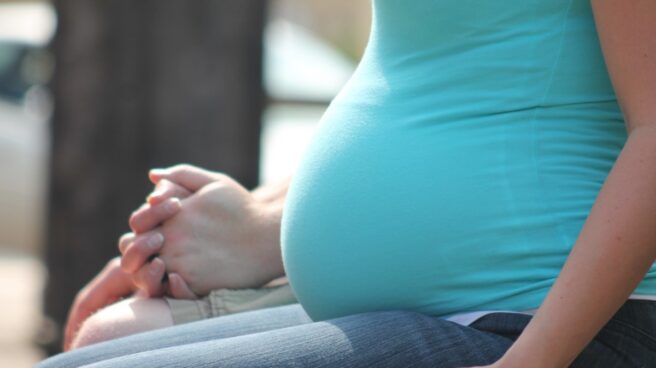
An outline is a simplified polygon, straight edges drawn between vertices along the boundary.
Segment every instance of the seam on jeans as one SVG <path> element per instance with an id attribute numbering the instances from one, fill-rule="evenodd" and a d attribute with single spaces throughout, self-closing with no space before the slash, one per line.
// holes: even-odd
<path id="1" fill-rule="evenodd" d="M 643 365 L 639 362 L 635 361 L 633 356 L 628 353 L 623 351 L 619 349 L 613 344 L 606 341 L 605 336 L 607 334 L 619 334 L 622 338 L 622 334 L 618 331 L 615 331 L 608 329 L 608 324 L 601 333 L 597 335 L 593 341 L 603 346 L 607 349 L 615 354 L 622 362 L 622 367 L 627 367 L 624 362 L 630 363 L 632 367 L 639 368 L 643 368 Z"/>
<path id="2" fill-rule="evenodd" d="M 614 323 L 619 325 L 637 336 L 635 336 L 637 341 L 641 344 L 646 345 L 646 347 L 651 349 L 652 351 L 656 351 L 656 337 L 652 336 L 648 332 L 637 327 L 633 325 L 618 319 L 614 319 L 609 321 L 609 325 Z"/>

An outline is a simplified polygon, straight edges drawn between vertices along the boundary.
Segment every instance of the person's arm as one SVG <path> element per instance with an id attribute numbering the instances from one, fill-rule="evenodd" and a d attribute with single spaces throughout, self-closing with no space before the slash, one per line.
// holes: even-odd
<path id="1" fill-rule="evenodd" d="M 81 290 L 77 294 L 70 310 L 65 328 L 63 351 L 69 351 L 73 341 L 81 325 L 88 317 L 100 309 L 109 305 L 121 299 L 132 295 L 136 288 L 129 275 L 120 270 L 120 258 L 115 258 L 110 260 L 100 273 L 93 279 Z"/>
<path id="2" fill-rule="evenodd" d="M 252 193 L 253 196 L 256 200 L 267 203 L 283 203 L 288 191 L 289 185 L 291 181 L 291 176 L 278 182 L 273 182 L 259 187 L 253 190 Z"/>
<path id="3" fill-rule="evenodd" d="M 628 298 L 656 259 L 656 110 L 656 0 L 593 0 L 592 4 L 598 31 L 608 69 L 626 120 L 629 137 L 622 152 L 602 188 L 578 239 L 559 277 L 535 316 L 517 341 L 494 367 L 566 367 L 571 363 Z"/>

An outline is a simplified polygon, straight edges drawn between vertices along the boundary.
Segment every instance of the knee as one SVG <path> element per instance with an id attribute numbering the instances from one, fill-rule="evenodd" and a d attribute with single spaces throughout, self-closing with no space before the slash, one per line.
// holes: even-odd
<path id="1" fill-rule="evenodd" d="M 87 319 L 82 325 L 72 345 L 73 349 L 142 332 L 148 331 L 173 325 L 173 322 L 170 309 L 165 301 L 161 299 L 142 299 L 131 298 L 122 301 L 102 309 Z"/>

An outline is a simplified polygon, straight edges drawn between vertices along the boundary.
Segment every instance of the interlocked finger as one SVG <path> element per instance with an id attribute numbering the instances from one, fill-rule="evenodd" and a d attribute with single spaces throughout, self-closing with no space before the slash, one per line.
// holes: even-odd
<path id="1" fill-rule="evenodd" d="M 191 289 L 187 284 L 182 278 L 181 276 L 176 273 L 172 273 L 168 275 L 168 289 L 169 293 L 173 298 L 178 299 L 197 299 L 198 297 Z"/>
<path id="2" fill-rule="evenodd" d="M 143 206 L 132 214 L 129 220 L 130 227 L 137 234 L 151 230 L 163 222 L 175 215 L 181 209 L 181 201 L 177 198 L 169 198 L 160 203 L 152 206 L 150 205 Z"/>
<path id="3" fill-rule="evenodd" d="M 131 232 L 122 235 L 119 240 L 118 247 L 121 254 L 124 254 L 128 246 L 133 242 L 135 238 L 135 234 Z"/>
<path id="4" fill-rule="evenodd" d="M 159 231 L 154 231 L 138 235 L 132 237 L 126 236 L 126 239 L 131 239 L 131 242 L 127 240 L 119 246 L 125 243 L 126 245 L 122 248 L 121 269 L 125 272 L 133 274 L 141 268 L 154 256 L 162 249 L 164 242 L 164 237 Z"/>
<path id="5" fill-rule="evenodd" d="M 156 257 L 149 263 L 139 269 L 134 276 L 134 281 L 138 288 L 145 292 L 150 297 L 159 297 L 163 295 L 166 290 L 166 286 L 162 281 L 166 272 L 166 268 L 164 263 L 161 259 Z"/>
<path id="6" fill-rule="evenodd" d="M 182 186 L 165 179 L 161 179 L 157 184 L 154 191 L 147 197 L 147 202 L 152 206 L 156 205 L 170 198 L 176 198 L 183 199 L 189 197 L 192 193 L 188 190 Z"/>

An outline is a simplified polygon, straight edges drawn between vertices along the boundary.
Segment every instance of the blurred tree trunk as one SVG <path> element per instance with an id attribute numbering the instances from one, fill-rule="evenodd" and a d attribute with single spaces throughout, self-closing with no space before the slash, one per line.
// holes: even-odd
<path id="1" fill-rule="evenodd" d="M 147 178 L 147 169 L 185 162 L 228 173 L 249 187 L 257 183 L 261 110 L 264 102 L 261 80 L 262 36 L 265 10 L 263 0 L 99 0 L 54 0 L 58 17 L 58 29 L 53 44 L 56 66 L 53 88 L 55 107 L 52 129 L 52 151 L 47 259 L 49 277 L 45 295 L 45 313 L 62 329 L 70 305 L 77 291 L 97 273 L 110 258 L 117 255 L 117 238 L 127 230 L 128 215 L 141 204 L 152 187 Z M 56 352 L 61 342 L 58 329 L 56 338 L 48 346 L 49 353 Z"/>

